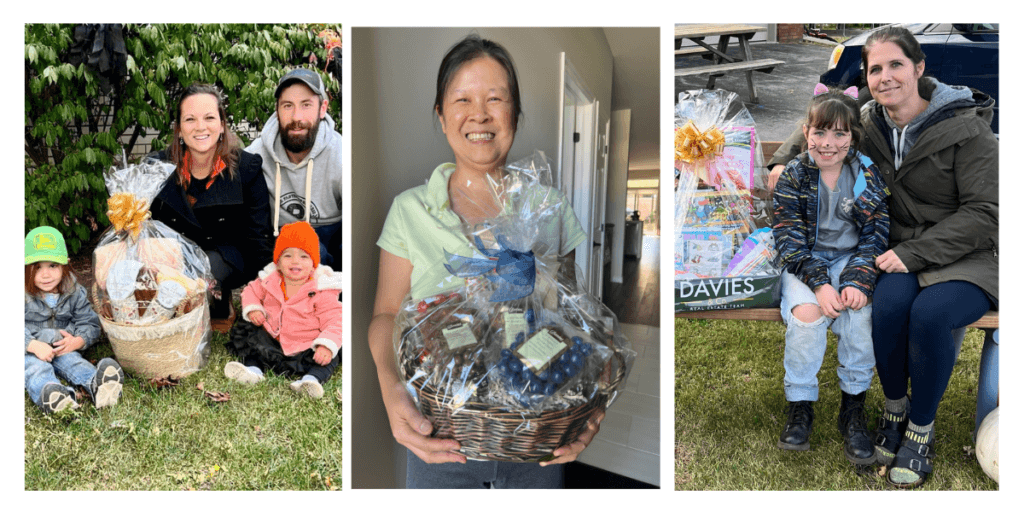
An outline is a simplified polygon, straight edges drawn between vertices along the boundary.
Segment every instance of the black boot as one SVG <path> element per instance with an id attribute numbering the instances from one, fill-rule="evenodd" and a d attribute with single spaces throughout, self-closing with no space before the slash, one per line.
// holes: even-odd
<path id="1" fill-rule="evenodd" d="M 798 401 L 794 402 L 788 402 L 787 409 L 787 422 L 778 442 L 779 449 L 803 451 L 809 450 L 809 437 L 811 433 L 814 413 L 813 412 L 813 402 L 809 401 Z"/>
<path id="2" fill-rule="evenodd" d="M 851 395 L 845 392 L 842 393 L 842 401 L 838 419 L 838 428 L 844 439 L 844 453 L 848 460 L 855 464 L 866 465 L 873 463 L 875 459 L 874 443 L 870 432 L 867 427 L 864 407 L 866 396 L 866 391 L 856 395 Z"/>

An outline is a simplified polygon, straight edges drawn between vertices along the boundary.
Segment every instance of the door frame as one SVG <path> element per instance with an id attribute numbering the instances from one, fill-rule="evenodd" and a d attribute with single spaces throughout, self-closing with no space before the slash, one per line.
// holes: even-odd
<path id="1" fill-rule="evenodd" d="M 600 297 L 602 274 L 600 267 L 595 271 L 594 254 L 603 255 L 604 222 L 603 207 L 600 217 L 596 217 L 594 202 L 604 195 L 594 188 L 600 185 L 600 178 L 597 174 L 597 154 L 599 143 L 599 131 L 598 126 L 599 104 L 564 52 L 560 52 L 560 66 L 559 103 L 562 107 L 558 121 L 559 130 L 557 170 L 555 186 L 564 192 L 587 235 L 587 239 L 577 248 L 576 263 L 580 268 L 583 287 Z M 574 133 L 579 133 L 579 144 L 574 141 Z M 569 126 L 566 119 L 574 119 L 574 126 Z"/>

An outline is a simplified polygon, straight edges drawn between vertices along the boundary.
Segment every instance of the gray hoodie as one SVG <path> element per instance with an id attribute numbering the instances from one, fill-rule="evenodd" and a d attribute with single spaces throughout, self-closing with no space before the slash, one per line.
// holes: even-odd
<path id="1" fill-rule="evenodd" d="M 929 103 L 926 109 L 909 122 L 904 128 L 900 129 L 889 116 L 887 110 L 882 109 L 884 118 L 891 132 L 891 142 L 896 170 L 900 168 L 903 160 L 926 127 L 935 123 L 934 116 L 943 116 L 948 117 L 953 109 L 973 104 L 973 93 L 969 88 L 962 86 L 949 86 L 929 77 L 925 79 L 930 82 L 933 89 L 930 95 Z M 872 108 L 871 101 L 863 108 L 868 109 Z"/>
<path id="2" fill-rule="evenodd" d="M 314 146 L 304 160 L 294 165 L 288 158 L 280 139 L 278 118 L 275 112 L 268 120 L 262 131 L 261 136 L 252 142 L 246 152 L 262 155 L 263 169 L 273 204 L 271 221 L 274 225 L 274 236 L 279 235 L 279 226 L 301 220 L 306 220 L 315 227 L 339 223 L 342 219 L 342 136 L 336 131 L 333 119 L 328 115 L 321 120 Z"/>

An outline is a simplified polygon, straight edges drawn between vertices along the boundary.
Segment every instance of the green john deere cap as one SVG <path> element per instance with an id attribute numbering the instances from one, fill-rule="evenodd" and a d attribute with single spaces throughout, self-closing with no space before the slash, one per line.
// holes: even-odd
<path id="1" fill-rule="evenodd" d="M 42 226 L 34 229 L 27 234 L 25 241 L 25 265 L 41 261 L 51 261 L 64 265 L 68 264 L 68 255 L 64 238 L 61 233 L 52 227 L 46 226 Z"/>

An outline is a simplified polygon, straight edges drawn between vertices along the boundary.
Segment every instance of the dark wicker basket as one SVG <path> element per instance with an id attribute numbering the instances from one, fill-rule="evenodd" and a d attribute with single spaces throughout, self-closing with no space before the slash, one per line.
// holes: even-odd
<path id="1" fill-rule="evenodd" d="M 509 410 L 503 407 L 489 405 L 473 399 L 455 412 L 448 406 L 449 398 L 427 383 L 424 376 L 410 383 L 417 390 L 421 412 L 431 419 L 434 426 L 433 438 L 456 439 L 461 445 L 460 453 L 471 459 L 514 462 L 537 462 L 553 458 L 552 453 L 556 448 L 575 441 L 584 430 L 590 417 L 596 410 L 605 408 L 611 395 L 623 385 L 626 373 L 625 359 L 617 351 L 612 359 L 617 360 L 614 377 L 598 391 L 590 401 L 570 408 L 539 413 Z M 414 370 L 411 365 L 405 363 L 406 378 L 411 378 Z"/>

